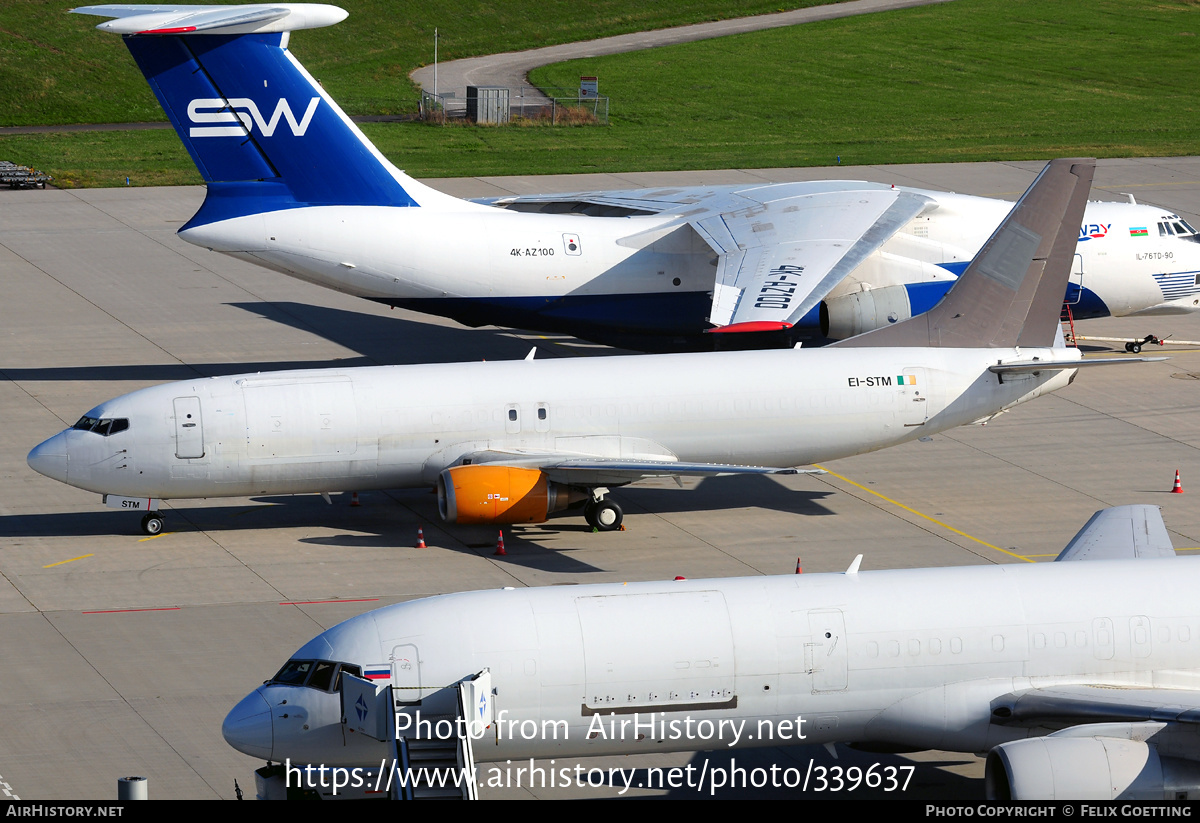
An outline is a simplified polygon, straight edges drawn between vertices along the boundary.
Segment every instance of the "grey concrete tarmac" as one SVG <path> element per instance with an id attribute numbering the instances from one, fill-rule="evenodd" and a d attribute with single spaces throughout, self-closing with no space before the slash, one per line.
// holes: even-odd
<path id="1" fill-rule="evenodd" d="M 1188 500 L 1200 478 L 1199 351 L 1168 345 L 1169 362 L 1083 372 L 1069 389 L 1018 408 L 985 427 L 969 427 L 894 449 L 829 463 L 834 475 L 649 483 L 614 493 L 627 512 L 625 532 L 592 535 L 575 516 L 506 531 L 507 558 L 493 557 L 494 530 L 442 525 L 433 495 L 417 490 L 367 493 L 356 509 L 340 494 L 327 506 L 318 495 L 171 502 L 166 533 L 151 539 L 138 532 L 138 517 L 102 507 L 98 496 L 66 487 L 28 470 L 24 455 L 98 402 L 142 386 L 191 376 L 309 366 L 519 358 L 537 344 L 540 358 L 594 356 L 610 350 L 574 340 L 492 328 L 466 329 L 451 322 L 383 308 L 190 246 L 174 235 L 204 197 L 201 188 L 0 191 L 0 602 L 0 792 L 23 799 L 113 799 L 119 776 L 144 775 L 155 798 L 233 798 L 234 780 L 251 789 L 257 762 L 230 749 L 219 735 L 224 714 L 313 634 L 366 609 L 439 592 L 490 587 L 779 573 L 841 571 L 861 552 L 865 569 L 1050 560 L 1097 508 L 1128 503 L 1159 504 L 1178 548 L 1200 547 L 1200 515 Z M 1020 195 L 1041 162 L 427 181 L 460 196 L 844 177 L 1010 197 Z M 1200 157 L 1100 161 L 1094 196 L 1119 200 L 1125 192 L 1200 220 Z M 907 795 L 926 797 L 981 798 L 980 760 L 959 754 L 864 755 L 842 750 L 843 764 L 920 764 Z M 640 768 L 728 763 L 800 767 L 831 762 L 825 750 L 795 747 L 726 754 L 609 759 L 598 764 Z M 1200 337 L 1200 316 L 1088 321 L 1079 325 L 1083 335 Z M 612 796 L 619 789 L 484 788 L 485 796 Z M 695 796 L 694 789 L 642 790 L 629 793 Z M 1182 472 L 1185 495 L 1169 495 L 1176 468 Z M 429 548 L 413 548 L 421 526 Z M 761 796 L 753 789 L 724 796 Z"/>

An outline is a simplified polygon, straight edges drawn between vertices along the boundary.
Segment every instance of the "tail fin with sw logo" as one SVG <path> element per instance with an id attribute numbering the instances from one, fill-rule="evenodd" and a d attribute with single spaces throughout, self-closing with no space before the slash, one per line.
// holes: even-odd
<path id="1" fill-rule="evenodd" d="M 193 226 L 242 215 L 310 205 L 417 206 L 419 198 L 439 196 L 404 175 L 385 159 L 287 49 L 290 30 L 331 25 L 346 18 L 346 12 L 333 6 L 285 3 L 276 5 L 212 6 L 96 6 L 77 8 L 75 12 L 116 18 L 97 27 L 121 35 L 209 187 L 204 206 L 188 225 Z"/>

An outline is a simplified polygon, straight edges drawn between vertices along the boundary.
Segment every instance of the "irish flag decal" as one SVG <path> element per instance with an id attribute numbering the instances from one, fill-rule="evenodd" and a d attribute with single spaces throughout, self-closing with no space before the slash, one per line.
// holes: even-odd
<path id="1" fill-rule="evenodd" d="M 916 375 L 898 375 L 897 378 L 898 385 L 916 385 Z"/>

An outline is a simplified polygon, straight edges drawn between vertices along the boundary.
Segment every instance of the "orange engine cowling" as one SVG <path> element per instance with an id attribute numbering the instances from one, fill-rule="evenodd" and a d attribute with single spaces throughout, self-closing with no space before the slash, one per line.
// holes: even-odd
<path id="1" fill-rule="evenodd" d="M 463 465 L 444 470 L 438 477 L 437 488 L 439 509 L 442 520 L 466 524 L 513 523 L 533 523 L 545 521 L 552 512 L 563 510 L 572 503 L 586 498 L 585 492 L 548 480 L 540 470 L 486 465 Z"/>

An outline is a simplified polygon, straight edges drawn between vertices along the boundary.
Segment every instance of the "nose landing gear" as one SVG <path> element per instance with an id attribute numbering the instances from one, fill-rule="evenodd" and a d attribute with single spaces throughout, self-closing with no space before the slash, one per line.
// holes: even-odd
<path id="1" fill-rule="evenodd" d="M 141 521 L 141 528 L 143 532 L 149 535 L 157 535 L 161 533 L 165 525 L 165 521 L 159 512 L 153 511 L 144 515 Z"/>

